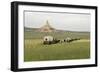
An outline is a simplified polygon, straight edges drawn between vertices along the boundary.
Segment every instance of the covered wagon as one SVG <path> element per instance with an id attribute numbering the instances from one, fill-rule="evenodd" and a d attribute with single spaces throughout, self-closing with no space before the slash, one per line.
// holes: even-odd
<path id="1" fill-rule="evenodd" d="M 45 36 L 43 39 L 43 44 L 54 44 L 60 42 L 60 40 L 58 40 L 52 36 Z"/>

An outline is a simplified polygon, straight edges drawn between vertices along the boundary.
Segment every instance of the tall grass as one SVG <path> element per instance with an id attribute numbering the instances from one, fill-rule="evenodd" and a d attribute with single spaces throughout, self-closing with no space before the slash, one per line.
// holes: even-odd
<path id="1" fill-rule="evenodd" d="M 43 45 L 43 41 L 40 39 L 25 39 L 24 48 L 25 48 L 24 51 L 24 61 L 37 61 L 52 60 L 62 60 L 77 59 L 85 59 L 90 58 L 90 41 L 88 40 L 84 40 L 86 41 L 82 40 L 76 41 L 69 43 L 60 43 L 49 45 Z"/>

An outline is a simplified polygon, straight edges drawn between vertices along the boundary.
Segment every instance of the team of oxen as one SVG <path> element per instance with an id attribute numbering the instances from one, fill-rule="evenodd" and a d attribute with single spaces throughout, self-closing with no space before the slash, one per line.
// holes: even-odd
<path id="1" fill-rule="evenodd" d="M 57 39 L 51 36 L 45 36 L 43 42 L 43 44 L 49 44 L 47 45 L 53 44 L 66 42 L 68 43 L 72 42 L 76 40 L 80 40 L 80 38 L 70 38 L 68 37 L 62 40 Z"/>

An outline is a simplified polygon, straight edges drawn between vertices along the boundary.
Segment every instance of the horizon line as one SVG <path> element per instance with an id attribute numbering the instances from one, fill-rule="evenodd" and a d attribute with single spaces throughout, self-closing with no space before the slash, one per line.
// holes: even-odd
<path id="1" fill-rule="evenodd" d="M 69 30 L 59 29 L 53 28 L 56 30 L 66 31 L 75 32 L 91 32 L 89 31 L 79 31 Z M 29 28 L 33 29 L 31 28 L 35 29 L 39 29 L 41 27 L 35 28 L 37 27 L 33 28 L 35 27 L 30 27 L 24 26 L 24 28 Z"/>

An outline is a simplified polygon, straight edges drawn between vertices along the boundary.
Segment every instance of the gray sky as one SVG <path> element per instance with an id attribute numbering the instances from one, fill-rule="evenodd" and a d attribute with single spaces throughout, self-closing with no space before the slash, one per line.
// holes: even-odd
<path id="1" fill-rule="evenodd" d="M 89 14 L 82 14 L 68 13 L 58 13 L 44 12 L 36 12 L 32 11 L 34 12 L 25 11 L 24 15 L 25 13 L 25 21 L 24 19 L 25 23 L 25 27 L 35 28 L 39 28 L 46 24 L 47 19 L 48 20 L 50 24 L 53 28 L 63 30 L 78 31 L 90 31 L 90 25 L 91 15 Z"/>

